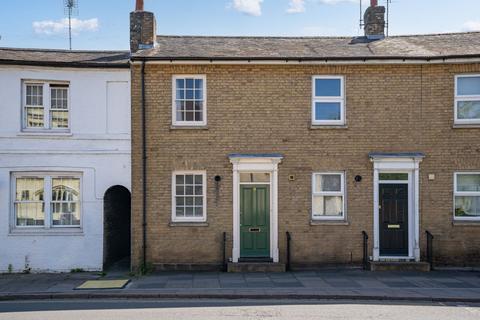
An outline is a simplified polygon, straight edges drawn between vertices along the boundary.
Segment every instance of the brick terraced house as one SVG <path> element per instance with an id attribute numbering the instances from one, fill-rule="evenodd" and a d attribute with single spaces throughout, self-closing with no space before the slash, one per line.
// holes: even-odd
<path id="1" fill-rule="evenodd" d="M 385 8 L 372 3 L 365 13 L 365 37 L 239 37 L 157 36 L 154 13 L 143 11 L 142 1 L 137 1 L 137 10 L 131 13 L 132 149 L 132 267 L 151 264 L 160 269 L 219 269 L 229 260 L 229 270 L 283 270 L 288 261 L 293 269 L 329 265 L 361 265 L 365 257 L 379 268 L 391 264 L 424 266 L 432 251 L 435 265 L 467 267 L 480 265 L 480 32 L 384 37 Z M 433 235 L 433 246 L 427 246 L 427 231 Z M 368 237 L 365 256 L 363 231 Z M 223 249 L 223 233 L 227 240 Z"/>

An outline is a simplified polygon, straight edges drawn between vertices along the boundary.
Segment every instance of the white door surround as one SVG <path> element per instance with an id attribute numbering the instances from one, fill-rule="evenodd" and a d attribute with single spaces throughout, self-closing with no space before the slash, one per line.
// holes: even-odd
<path id="1" fill-rule="evenodd" d="M 373 261 L 396 260 L 411 260 L 420 261 L 419 234 L 420 213 L 419 210 L 419 166 L 424 157 L 424 153 L 371 153 L 369 156 L 374 166 L 374 198 L 373 245 Z M 380 256 L 380 234 L 379 211 L 379 185 L 385 183 L 390 183 L 387 181 L 379 181 L 379 173 L 408 173 L 408 238 L 408 256 L 402 257 Z"/>
<path id="2" fill-rule="evenodd" d="M 232 154 L 228 156 L 233 166 L 233 239 L 232 262 L 237 263 L 240 257 L 240 172 L 262 172 L 270 174 L 270 256 L 274 262 L 279 262 L 278 235 L 278 164 L 282 161 L 283 156 L 279 154 Z"/>

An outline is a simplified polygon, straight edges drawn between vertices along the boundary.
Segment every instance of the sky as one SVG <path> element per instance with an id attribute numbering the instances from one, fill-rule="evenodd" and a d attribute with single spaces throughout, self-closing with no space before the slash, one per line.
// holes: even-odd
<path id="1" fill-rule="evenodd" d="M 359 0 L 145 0 L 145 10 L 154 12 L 157 20 L 157 33 L 165 35 L 225 35 L 262 36 L 355 36 L 363 33 L 359 26 Z M 0 0 L 0 47 L 18 47 L 68 49 L 68 32 L 63 5 L 64 0 Z M 480 30 L 480 0 L 390 0 L 390 35 L 473 31 Z M 79 8 L 72 21 L 73 31 L 73 49 L 112 50 L 129 48 L 129 12 L 134 9 L 135 0 L 78 0 Z M 379 5 L 384 5 L 387 0 L 379 0 Z M 364 10 L 369 1 L 364 0 Z"/>

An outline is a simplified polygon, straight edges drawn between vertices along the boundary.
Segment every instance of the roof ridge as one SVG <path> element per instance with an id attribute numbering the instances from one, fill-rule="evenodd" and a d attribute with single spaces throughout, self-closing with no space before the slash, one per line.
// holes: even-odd
<path id="1" fill-rule="evenodd" d="M 217 38 L 246 39 L 314 39 L 318 38 L 331 39 L 350 39 L 359 36 L 231 36 L 225 35 L 227 36 L 215 35 L 211 36 L 207 35 L 157 35 L 157 37 L 170 38 Z"/>

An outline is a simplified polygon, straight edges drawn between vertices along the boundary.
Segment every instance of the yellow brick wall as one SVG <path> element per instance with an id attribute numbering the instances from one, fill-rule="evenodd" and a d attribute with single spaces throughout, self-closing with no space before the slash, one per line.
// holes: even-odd
<path id="1" fill-rule="evenodd" d="M 480 128 L 453 129 L 454 74 L 480 72 L 480 64 L 458 65 L 309 66 L 279 66 L 227 65 L 193 66 L 146 64 L 147 141 L 148 261 L 155 263 L 221 263 L 221 232 L 228 232 L 229 246 L 227 257 L 231 257 L 232 219 L 232 166 L 226 156 L 231 153 L 281 153 L 285 158 L 279 166 L 279 244 L 281 261 L 285 261 L 286 230 L 292 233 L 292 262 L 300 264 L 358 264 L 362 258 L 362 230 L 366 230 L 373 239 L 373 166 L 368 157 L 368 152 L 423 152 L 427 155 L 420 167 L 420 228 L 422 257 L 426 246 L 424 230 L 429 229 L 435 236 L 435 256 L 438 262 L 458 266 L 480 264 L 480 225 L 453 225 L 453 172 L 460 170 L 480 170 Z M 171 175 L 173 170 L 207 170 L 207 202 L 208 227 L 169 227 L 171 216 Z M 205 74 L 207 78 L 208 106 L 208 130 L 180 130 L 171 128 L 172 74 Z M 344 171 L 346 175 L 348 225 L 310 225 L 312 171 Z M 311 76 L 316 75 L 345 75 L 347 129 L 311 129 Z M 135 64 L 132 69 L 132 105 L 133 263 L 137 266 L 141 259 L 142 229 L 142 182 L 140 66 Z M 214 175 L 221 175 L 222 181 L 216 185 Z M 427 180 L 430 173 L 437 175 L 434 181 Z M 357 174 L 364 179 L 358 183 L 353 180 Z M 288 181 L 288 175 L 296 175 L 295 181 Z"/>

